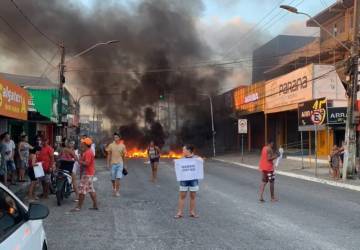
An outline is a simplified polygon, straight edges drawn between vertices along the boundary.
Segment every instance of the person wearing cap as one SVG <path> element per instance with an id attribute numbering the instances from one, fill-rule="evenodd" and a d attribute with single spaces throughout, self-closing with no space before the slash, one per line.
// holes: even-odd
<path id="1" fill-rule="evenodd" d="M 96 146 L 94 142 L 91 137 L 85 134 L 84 134 L 80 137 L 82 137 L 81 140 L 83 140 L 87 138 L 91 139 L 92 140 L 91 149 L 95 157 L 96 155 Z"/>
<path id="2" fill-rule="evenodd" d="M 114 133 L 114 141 L 108 146 L 106 150 L 107 152 L 107 166 L 109 170 L 111 166 L 111 177 L 113 192 L 113 196 L 119 197 L 120 195 L 120 180 L 123 176 L 124 162 L 124 158 L 126 154 L 126 148 L 118 133 Z"/>
<path id="3" fill-rule="evenodd" d="M 93 202 L 93 206 L 90 210 L 98 210 L 96 194 L 93 184 L 93 179 L 95 172 L 95 158 L 93 153 L 91 149 L 92 141 L 89 137 L 81 140 L 81 145 L 83 148 L 83 153 L 79 163 L 81 167 L 80 174 L 80 182 L 78 191 L 79 193 L 79 201 L 76 207 L 70 211 L 76 212 L 80 211 L 84 202 L 85 196 L 88 192 Z"/>

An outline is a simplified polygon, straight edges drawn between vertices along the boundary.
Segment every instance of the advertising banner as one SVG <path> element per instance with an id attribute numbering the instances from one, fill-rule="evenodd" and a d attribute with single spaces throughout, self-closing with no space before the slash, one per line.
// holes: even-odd
<path id="1" fill-rule="evenodd" d="M 265 82 L 261 82 L 246 86 L 240 87 L 234 90 L 234 102 L 235 110 L 241 114 L 244 114 L 260 112 L 264 111 L 265 95 Z"/>
<path id="2" fill-rule="evenodd" d="M 327 110 L 327 123 L 330 125 L 342 124 L 343 126 L 346 122 L 347 116 L 347 108 L 345 107 L 328 107 Z"/>
<path id="3" fill-rule="evenodd" d="M 0 115 L 21 120 L 27 120 L 29 97 L 28 93 L 26 90 L 7 80 L 0 78 Z"/>
<path id="4" fill-rule="evenodd" d="M 298 113 L 299 117 L 298 118 L 299 126 L 312 125 L 319 125 L 326 124 L 327 108 L 327 103 L 325 98 L 321 98 L 321 99 L 312 100 L 307 102 L 301 103 L 298 106 Z"/>
<path id="5" fill-rule="evenodd" d="M 292 72 L 274 79 L 267 81 L 265 87 L 266 98 L 265 99 L 265 113 L 271 113 L 284 111 L 286 110 L 297 109 L 298 103 L 304 102 L 312 99 L 313 96 L 312 93 L 313 88 L 312 87 L 313 65 L 312 64 L 305 67 L 296 70 Z"/>
<path id="6" fill-rule="evenodd" d="M 180 159 L 174 160 L 175 164 L 175 169 L 177 181 L 183 181 L 199 179 L 203 179 L 204 177 L 203 162 L 204 162 L 202 158 L 182 158 L 184 159 Z"/>

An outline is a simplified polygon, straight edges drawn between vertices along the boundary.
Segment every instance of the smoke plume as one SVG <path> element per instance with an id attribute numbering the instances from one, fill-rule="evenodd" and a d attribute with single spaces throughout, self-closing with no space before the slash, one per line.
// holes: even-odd
<path id="1" fill-rule="evenodd" d="M 14 0 L 24 12 L 51 40 L 64 43 L 68 58 L 100 41 L 117 40 L 121 42 L 99 47 L 87 54 L 68 62 L 66 66 L 66 74 L 67 84 L 75 86 L 80 84 L 83 88 L 82 92 L 93 93 L 119 93 L 119 95 L 94 97 L 93 101 L 103 113 L 113 121 L 125 124 L 136 123 L 138 118 L 143 116 L 143 107 L 154 104 L 159 99 L 159 95 L 165 93 L 165 96 L 174 95 L 177 102 L 189 102 L 189 94 L 194 94 L 200 89 L 209 93 L 216 90 L 225 75 L 225 71 L 208 67 L 186 67 L 197 62 L 210 60 L 212 52 L 203 40 L 196 28 L 196 21 L 204 7 L 200 0 L 185 1 L 151 0 L 143 0 L 136 4 L 121 4 L 122 1 L 94 1 L 94 8 L 90 8 L 76 1 L 66 0 L 40 1 L 30 0 Z M 40 58 L 34 62 L 34 54 L 6 24 L 0 21 L 0 47 L 4 48 L 4 54 L 0 59 L 7 58 L 13 59 L 7 62 L 14 66 L 14 71 L 25 69 L 21 62 L 33 61 L 26 63 L 26 72 L 38 72 L 45 68 L 44 62 Z M 49 60 L 57 49 L 54 45 L 38 33 L 21 15 L 9 0 L 5 0 L 0 2 L 0 15 L 9 23 L 33 46 L 35 50 Z M 56 66 L 59 60 L 57 55 L 52 63 Z M 48 71 L 56 73 L 56 68 Z"/>

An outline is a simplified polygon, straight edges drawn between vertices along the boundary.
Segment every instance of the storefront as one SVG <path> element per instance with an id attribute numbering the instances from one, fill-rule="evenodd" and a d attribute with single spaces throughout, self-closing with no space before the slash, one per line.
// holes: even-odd
<path id="1" fill-rule="evenodd" d="M 265 126 L 266 130 L 265 134 L 265 138 L 274 140 L 278 146 L 283 145 L 288 152 L 298 153 L 301 146 L 301 134 L 299 131 L 298 104 L 325 97 L 335 105 L 339 102 L 346 99 L 345 95 L 345 91 L 342 84 L 335 71 L 333 66 L 327 65 L 317 65 L 311 64 L 301 68 L 280 77 L 267 81 L 265 87 L 266 98 L 265 99 Z M 319 130 L 317 139 L 323 143 L 319 143 L 318 152 L 319 156 L 328 154 L 328 147 L 330 138 L 326 130 Z M 306 140 L 311 152 L 311 147 L 315 138 L 313 132 L 309 130 Z"/>
<path id="2" fill-rule="evenodd" d="M 244 87 L 240 87 L 234 90 L 234 106 L 237 119 L 247 119 L 248 129 L 244 139 L 245 143 L 245 147 L 248 151 L 259 150 L 263 146 L 265 142 L 264 115 L 265 93 L 265 82 L 261 82 Z M 240 145 L 240 137 L 238 134 L 238 145 Z"/>
<path id="3" fill-rule="evenodd" d="M 54 143 L 55 139 L 55 135 L 58 121 L 58 89 L 54 88 L 46 89 L 38 89 L 28 88 L 35 112 L 37 112 L 42 116 L 48 118 L 48 121 L 44 120 L 37 122 L 36 129 L 37 135 L 44 136 L 50 139 L 50 143 Z M 62 123 L 64 130 L 65 135 L 68 122 L 69 104 L 69 95 L 66 91 L 63 96 L 62 105 L 63 105 L 62 109 L 64 115 L 62 119 L 63 123 Z"/>
<path id="4" fill-rule="evenodd" d="M 28 92 L 24 89 L 9 81 L 1 78 L 0 75 L 0 133 L 8 131 L 11 135 L 15 142 L 17 142 L 22 132 L 27 132 L 27 124 L 26 122 L 28 118 L 28 103 L 29 97 Z"/>

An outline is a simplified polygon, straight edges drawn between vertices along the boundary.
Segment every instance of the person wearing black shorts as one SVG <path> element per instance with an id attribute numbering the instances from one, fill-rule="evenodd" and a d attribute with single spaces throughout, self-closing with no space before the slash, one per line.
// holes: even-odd
<path id="1" fill-rule="evenodd" d="M 154 141 L 151 141 L 147 151 L 149 158 L 152 170 L 152 175 L 151 182 L 155 183 L 157 180 L 157 173 L 160 157 L 160 148 L 155 145 Z"/>
<path id="2" fill-rule="evenodd" d="M 34 191 L 38 180 L 37 179 L 35 176 L 34 169 L 33 167 L 36 165 L 37 159 L 37 154 L 40 150 L 42 148 L 38 147 L 34 147 L 36 148 L 30 149 L 29 154 L 28 174 L 28 175 L 30 179 L 31 181 L 31 182 L 29 186 L 28 194 L 28 198 L 29 202 L 34 202 L 32 201 L 38 200 L 38 198 L 35 194 Z"/>

